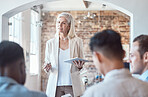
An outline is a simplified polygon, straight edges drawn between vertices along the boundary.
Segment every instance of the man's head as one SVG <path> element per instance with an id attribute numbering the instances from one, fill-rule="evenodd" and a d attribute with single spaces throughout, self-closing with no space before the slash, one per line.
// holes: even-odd
<path id="1" fill-rule="evenodd" d="M 0 76 L 4 76 L 9 77 L 17 81 L 18 83 L 23 84 L 25 83 L 26 76 L 25 67 L 24 57 L 23 48 L 18 44 L 13 42 L 7 41 L 2 41 L 0 44 Z"/>
<path id="2" fill-rule="evenodd" d="M 131 69 L 131 73 L 136 74 L 141 74 L 146 70 L 148 69 L 148 35 L 141 35 L 137 37 L 133 40 L 133 42 L 130 53 L 130 59 Z"/>
<path id="3" fill-rule="evenodd" d="M 124 51 L 121 44 L 121 39 L 120 34 L 112 30 L 104 30 L 104 31 L 96 33 L 91 39 L 90 42 L 90 48 L 93 53 L 93 59 L 94 63 L 99 71 L 99 72 L 104 73 L 105 73 L 104 71 L 106 68 L 106 66 L 108 67 L 112 65 L 112 63 L 109 63 L 108 66 L 104 64 L 106 64 L 108 62 L 113 62 L 118 61 L 122 62 L 122 60 L 124 56 Z"/>

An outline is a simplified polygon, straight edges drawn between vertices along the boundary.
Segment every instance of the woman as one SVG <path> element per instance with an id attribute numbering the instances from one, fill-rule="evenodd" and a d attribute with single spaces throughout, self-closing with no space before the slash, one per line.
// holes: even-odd
<path id="1" fill-rule="evenodd" d="M 81 39 L 77 37 L 75 33 L 73 17 L 68 13 L 60 13 L 57 19 L 56 26 L 56 33 L 55 38 L 51 39 L 52 40 L 47 41 L 46 45 L 45 56 L 45 65 L 44 69 L 45 71 L 50 73 L 47 86 L 46 93 L 48 97 L 61 97 L 61 96 L 66 94 L 70 94 L 74 97 L 76 97 L 81 96 L 83 91 L 82 92 L 81 82 L 78 71 L 82 69 L 84 62 L 80 61 L 74 61 L 73 64 L 67 63 L 63 61 L 76 57 L 83 58 L 83 44 Z"/>

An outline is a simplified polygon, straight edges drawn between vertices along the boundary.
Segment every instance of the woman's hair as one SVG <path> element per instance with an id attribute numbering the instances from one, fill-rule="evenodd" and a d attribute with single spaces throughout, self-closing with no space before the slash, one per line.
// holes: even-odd
<path id="1" fill-rule="evenodd" d="M 70 26 L 70 29 L 68 33 L 68 38 L 70 38 L 70 39 L 76 36 L 75 29 L 74 21 L 72 15 L 69 13 L 64 12 L 60 14 L 59 14 L 57 18 L 58 21 L 58 18 L 63 17 L 65 17 L 67 21 Z M 59 36 L 59 31 L 58 33 L 57 31 L 55 36 Z M 56 27 L 56 29 L 57 29 L 57 28 Z"/>

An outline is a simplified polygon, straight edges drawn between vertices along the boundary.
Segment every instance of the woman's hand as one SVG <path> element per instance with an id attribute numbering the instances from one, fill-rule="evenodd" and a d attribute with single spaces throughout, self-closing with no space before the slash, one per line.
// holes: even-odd
<path id="1" fill-rule="evenodd" d="M 78 69 L 82 69 L 85 62 L 83 61 L 77 60 L 79 61 L 73 61 L 73 65 L 74 63 L 75 65 Z"/>
<path id="2" fill-rule="evenodd" d="M 47 72 L 49 72 L 50 69 L 51 71 L 52 65 L 51 67 L 51 63 L 44 63 L 43 69 Z"/>

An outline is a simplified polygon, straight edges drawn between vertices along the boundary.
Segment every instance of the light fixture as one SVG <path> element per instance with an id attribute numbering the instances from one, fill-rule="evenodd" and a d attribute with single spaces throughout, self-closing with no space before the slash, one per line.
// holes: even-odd
<path id="1" fill-rule="evenodd" d="M 83 19 L 95 19 L 93 18 L 97 17 L 96 13 L 91 14 L 89 11 L 86 16 L 83 17 Z"/>

